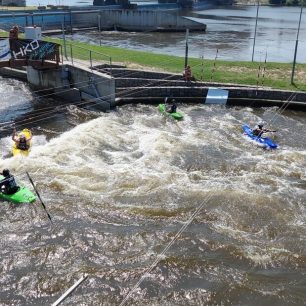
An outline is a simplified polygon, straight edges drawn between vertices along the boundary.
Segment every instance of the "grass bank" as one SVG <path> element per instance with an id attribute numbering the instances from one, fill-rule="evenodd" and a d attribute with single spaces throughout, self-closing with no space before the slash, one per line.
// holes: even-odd
<path id="1" fill-rule="evenodd" d="M 280 89 L 297 90 L 306 91 L 306 64 L 297 64 L 295 71 L 294 85 L 290 84 L 292 69 L 292 64 L 282 63 L 267 63 L 234 61 L 210 60 L 193 58 L 189 58 L 189 64 L 191 65 L 192 71 L 196 79 L 206 81 L 255 85 L 264 86 Z M 89 53 L 84 48 L 94 51 L 91 56 L 97 61 L 100 59 L 105 61 L 107 57 L 111 57 L 113 64 L 118 63 L 134 68 L 144 68 L 168 72 L 179 73 L 183 72 L 184 62 L 184 57 L 166 55 L 123 49 L 107 46 L 102 46 L 92 45 L 80 42 L 67 41 L 67 54 L 70 55 L 70 43 L 72 47 L 73 57 L 85 60 L 89 60 Z M 62 39 L 51 39 L 55 42 L 62 44 Z M 106 57 L 96 54 L 94 52 L 104 53 Z"/>
<path id="2" fill-rule="evenodd" d="M 296 90 L 306 91 L 306 64 L 297 64 L 295 72 L 294 85 L 290 84 L 292 69 L 292 64 L 278 63 L 268 63 L 233 61 L 210 60 L 190 58 L 188 63 L 190 64 L 194 75 L 197 80 L 227 83 L 244 84 L 263 86 L 279 89 Z M 72 41 L 67 41 L 67 51 L 68 57 L 71 53 L 70 46 L 71 46 L 74 59 L 89 60 L 89 50 L 93 51 L 92 56 L 96 63 L 102 61 L 106 62 L 111 57 L 113 64 L 120 63 L 132 68 L 142 68 L 167 72 L 182 73 L 184 65 L 184 57 L 157 54 L 118 48 L 107 46 L 101 46 Z M 63 41 L 60 39 L 47 38 L 50 40 L 63 45 Z"/>

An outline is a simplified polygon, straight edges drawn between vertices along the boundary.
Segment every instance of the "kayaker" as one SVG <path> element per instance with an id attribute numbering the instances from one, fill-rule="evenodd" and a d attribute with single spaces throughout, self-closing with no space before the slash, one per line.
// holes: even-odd
<path id="1" fill-rule="evenodd" d="M 13 132 L 12 139 L 16 144 L 16 147 L 21 150 L 28 150 L 30 147 L 30 142 L 32 138 L 32 133 L 30 137 L 31 138 L 26 138 L 26 137 L 23 133 L 19 134 L 19 137 L 16 133 L 16 131 L 14 128 Z"/>
<path id="2" fill-rule="evenodd" d="M 259 137 L 261 137 L 263 133 L 271 132 L 275 132 L 277 131 L 267 129 L 263 129 L 263 125 L 264 127 L 263 123 L 259 123 L 256 128 L 252 130 L 253 135 Z"/>
<path id="3" fill-rule="evenodd" d="M 16 193 L 19 189 L 19 188 L 16 183 L 14 176 L 11 175 L 9 170 L 8 169 L 4 169 L 2 173 L 2 174 L 4 177 L 5 178 L 1 180 L 0 183 L 1 192 L 5 194 L 12 194 Z"/>
<path id="4" fill-rule="evenodd" d="M 171 103 L 173 104 L 167 109 L 168 114 L 169 113 L 176 113 L 177 107 L 175 99 L 172 99 Z"/>

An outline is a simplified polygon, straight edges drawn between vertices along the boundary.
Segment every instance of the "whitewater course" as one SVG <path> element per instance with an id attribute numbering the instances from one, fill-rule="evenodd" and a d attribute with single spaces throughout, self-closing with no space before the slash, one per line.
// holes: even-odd
<path id="1" fill-rule="evenodd" d="M 306 113 L 289 110 L 281 111 L 275 107 L 259 108 L 231 107 L 197 104 L 180 104 L 178 110 L 184 113 L 184 120 L 178 122 L 162 115 L 154 105 L 126 105 L 108 113 L 102 113 L 70 105 L 50 111 L 47 106 L 61 104 L 47 97 L 39 98 L 23 82 L 0 78 L 1 104 L 1 169 L 9 168 L 19 183 L 33 189 L 25 173 L 29 172 L 53 220 L 53 226 L 39 203 L 19 205 L 2 202 L 0 206 L 1 229 L 0 268 L 0 305 L 52 305 L 63 293 L 84 276 L 89 276 L 74 292 L 63 301 L 63 305 L 305 305 L 306 295 L 306 173 Z M 280 145 L 277 150 L 263 150 L 247 140 L 242 133 L 241 124 L 246 123 L 253 125 L 263 120 L 276 130 L 274 141 Z M 19 129 L 26 126 L 34 130 L 32 151 L 28 157 L 11 157 L 13 121 Z"/>

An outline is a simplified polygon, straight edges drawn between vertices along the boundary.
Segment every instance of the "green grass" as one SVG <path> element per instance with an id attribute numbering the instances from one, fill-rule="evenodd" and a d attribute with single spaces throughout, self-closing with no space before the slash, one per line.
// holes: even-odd
<path id="1" fill-rule="evenodd" d="M 223 61 L 203 60 L 190 57 L 189 61 L 193 74 L 197 80 L 226 83 L 256 85 L 269 87 L 277 89 L 296 90 L 306 91 L 306 64 L 297 64 L 295 72 L 294 85 L 290 84 L 292 68 L 292 64 L 280 63 L 267 63 L 267 64 L 255 62 L 229 61 Z M 141 67 L 153 70 L 176 73 L 182 73 L 184 65 L 184 57 L 157 54 L 118 48 L 107 46 L 90 45 L 85 43 L 72 41 L 67 40 L 67 54 L 70 55 L 70 45 L 72 45 L 73 58 L 89 61 L 89 50 L 93 51 L 92 56 L 95 64 L 109 61 L 110 56 L 113 64 L 119 63 L 134 68 Z M 53 39 L 49 38 L 48 40 L 61 44 L 64 42 L 60 39 Z"/>
<path id="2" fill-rule="evenodd" d="M 292 68 L 292 64 L 282 63 L 267 63 L 267 64 L 255 62 L 229 61 L 224 61 L 218 60 L 215 62 L 212 60 L 203 60 L 194 58 L 190 58 L 189 63 L 192 69 L 194 77 L 199 80 L 225 83 L 244 84 L 264 86 L 271 87 L 277 89 L 297 90 L 306 91 L 306 64 L 297 64 L 295 72 L 294 85 L 290 84 Z M 71 41 L 67 41 L 68 56 L 70 52 L 70 44 L 72 44 L 73 56 L 82 59 L 88 59 L 88 51 L 79 49 L 79 47 L 86 48 L 93 51 L 102 53 L 112 58 L 112 64 L 119 63 L 123 64 L 129 67 L 136 67 L 140 66 L 146 68 L 167 72 L 182 73 L 184 65 L 184 57 L 157 54 L 105 46 L 89 45 L 85 43 Z M 97 60 L 105 60 L 105 57 L 92 53 L 92 57 Z M 56 39 L 55 42 L 62 44 L 62 39 Z"/>

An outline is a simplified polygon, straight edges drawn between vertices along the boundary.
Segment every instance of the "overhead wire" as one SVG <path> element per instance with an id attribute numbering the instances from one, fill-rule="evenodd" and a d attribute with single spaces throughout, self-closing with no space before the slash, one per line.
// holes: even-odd
<path id="1" fill-rule="evenodd" d="M 146 90 L 146 88 L 155 83 L 160 83 L 163 81 L 166 83 L 167 78 L 164 78 L 149 82 L 144 86 L 140 86 L 137 88 L 130 88 L 120 92 L 124 97 L 141 92 Z M 85 83 L 86 83 L 86 85 L 79 87 L 80 89 L 84 88 L 88 86 L 88 80 L 84 81 L 83 81 L 75 83 L 72 82 L 68 84 L 71 85 L 79 85 Z M 39 98 L 42 98 L 50 96 L 54 96 L 54 93 L 49 93 L 47 94 L 39 95 Z M 57 92 L 57 94 L 67 92 L 71 90 L 71 88 L 66 88 L 68 89 L 63 89 Z M 134 72 L 130 72 L 130 73 L 123 72 L 123 74 L 121 74 L 127 76 L 125 77 L 130 77 L 132 76 Z M 33 91 L 33 93 L 37 93 L 42 92 L 47 90 L 45 89 L 41 89 L 43 90 L 37 90 Z M 93 83 L 94 85 L 105 82 L 108 82 L 103 80 L 98 82 L 94 81 Z M 82 102 L 78 103 L 73 103 L 76 105 L 86 105 L 87 102 L 84 103 Z M 60 89 L 64 87 L 62 86 L 58 86 L 60 87 L 56 87 L 48 88 L 49 89 Z M 38 116 L 42 115 L 43 113 L 40 112 L 45 109 L 40 109 L 35 112 L 40 113 Z M 54 112 L 53 107 L 49 107 L 45 108 L 46 109 L 53 109 L 49 112 L 52 113 Z M 63 105 L 63 106 L 67 106 L 72 102 L 68 102 Z M 108 98 L 110 95 L 109 96 L 99 97 L 100 98 Z M 286 108 L 290 105 L 290 100 L 287 104 Z M 92 103 L 92 101 L 88 101 L 88 103 Z M 177 62 L 177 59 L 172 60 Z M 165 60 L 165 62 L 169 63 L 170 62 Z M 45 114 L 48 114 L 48 111 L 44 113 Z M 199 64 L 195 66 L 199 66 L 202 64 Z M 134 73 L 136 74 L 139 72 L 137 71 Z M 51 37 L 45 36 L 49 38 Z M 168 77 L 171 78 L 171 76 Z M 266 54 L 267 56 L 267 51 Z M 10 123 L 12 122 L 7 122 Z"/>
<path id="2" fill-rule="evenodd" d="M 148 86 L 153 85 L 156 83 L 167 82 L 167 78 L 172 78 L 173 76 L 174 75 L 169 75 L 168 77 L 163 79 L 153 80 L 150 82 L 145 85 L 147 86 L 142 86 L 135 89 L 128 89 L 124 91 L 120 93 L 125 95 L 126 96 L 144 91 L 145 91 Z M 71 100 L 70 102 L 65 103 L 60 106 L 59 106 L 54 109 L 54 106 L 49 107 L 41 109 L 36 111 L 37 115 L 36 116 L 32 116 L 31 119 L 37 117 L 38 117 L 56 112 L 61 108 L 63 108 L 71 104 Z M 9 127 L 10 127 L 13 122 L 15 122 L 15 124 L 21 124 L 25 122 L 35 122 L 43 120 L 44 119 L 30 121 L 29 119 L 24 119 L 19 121 L 7 122 Z M 85 105 L 94 102 L 91 100 L 88 101 L 82 101 L 78 103 L 74 103 L 74 105 Z M 39 98 L 50 96 L 54 96 L 54 92 L 50 94 L 40 95 Z M 69 88 L 67 89 L 57 93 L 57 94 L 72 90 Z M 102 98 L 107 98 L 113 95 L 111 94 L 101 97 Z M 95 84 L 103 83 L 104 82 L 109 82 L 104 80 L 100 82 L 96 82 Z M 2 126 L 2 131 L 5 130 L 5 126 Z M 45 112 L 41 111 L 44 110 L 49 110 Z M 87 87 L 87 85 L 83 86 L 83 87 Z M 50 116 L 54 118 L 54 115 Z M 45 117 L 46 120 L 49 117 Z M 138 73 L 138 70 L 137 72 L 134 73 Z"/>
<path id="3" fill-rule="evenodd" d="M 161 260 L 165 254 L 176 241 L 185 230 L 191 223 L 202 209 L 204 206 L 212 197 L 218 191 L 216 191 L 207 195 L 206 197 L 201 204 L 192 214 L 189 218 L 177 232 L 175 235 L 162 251 L 157 257 L 153 263 L 148 267 L 142 275 L 139 280 L 132 288 L 119 305 L 119 306 L 123 306 L 132 295 L 135 291 L 148 275 L 156 266 Z"/>
<path id="4" fill-rule="evenodd" d="M 121 92 L 121 94 L 125 96 L 125 97 L 130 95 L 133 94 L 141 92 L 146 90 L 146 88 L 155 83 L 160 83 L 164 81 L 166 83 L 167 78 L 163 78 L 165 79 L 152 80 L 152 81 L 147 83 L 146 86 L 141 86 L 137 88 L 129 89 L 125 91 Z M 48 107 L 44 109 L 52 109 L 51 111 L 47 111 L 43 113 L 42 113 L 42 109 L 35 111 L 38 113 L 37 117 L 41 116 L 43 114 L 45 115 L 53 113 L 55 111 L 53 105 L 52 107 Z M 74 105 L 85 105 L 93 102 L 90 100 L 87 102 L 74 103 Z M 55 94 L 53 93 L 48 93 L 50 94 L 40 95 L 39 98 L 43 97 L 52 96 Z M 27 122 L 30 120 L 28 119 L 24 119 L 21 121 L 15 123 L 17 124 Z M 57 92 L 57 94 L 72 90 L 69 87 L 68 89 Z M 64 109 L 64 107 L 71 104 L 71 102 L 68 102 L 60 106 Z M 95 84 L 103 83 L 108 81 L 101 81 L 99 82 L 95 82 Z M 38 120 L 34 120 L 31 122 L 35 122 L 43 120 L 44 119 L 39 119 Z M 125 73 L 126 76 L 129 76 L 135 72 L 131 72 L 133 73 L 127 74 Z M 105 96 L 101 98 L 106 98 L 110 96 Z M 87 87 L 88 85 L 87 84 L 82 87 Z M 59 108 L 58 106 L 56 112 L 58 112 Z M 173 77 L 169 74 L 169 78 Z M 55 115 L 50 116 L 54 118 Z M 136 70 L 135 74 L 139 72 L 137 71 Z M 88 81 L 85 82 L 88 83 Z M 72 84 L 74 83 L 69 83 Z M 40 91 L 35 91 L 38 92 Z"/>

